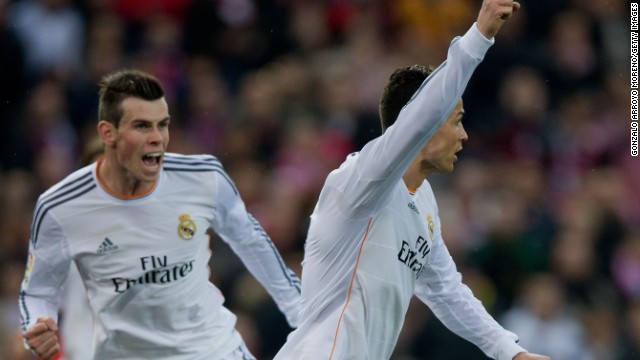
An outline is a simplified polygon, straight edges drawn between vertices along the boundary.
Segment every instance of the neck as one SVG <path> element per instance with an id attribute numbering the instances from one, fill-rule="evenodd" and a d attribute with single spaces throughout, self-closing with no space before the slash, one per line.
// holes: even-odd
<path id="1" fill-rule="evenodd" d="M 143 182 L 132 177 L 126 175 L 126 169 L 117 167 L 113 165 L 114 161 L 110 161 L 106 156 L 97 161 L 97 176 L 100 183 L 106 191 L 115 196 L 124 198 L 141 196 L 152 190 L 155 185 L 155 182 Z"/>
<path id="2" fill-rule="evenodd" d="M 429 173 L 428 169 L 424 168 L 420 160 L 416 159 L 409 166 L 402 177 L 405 184 L 408 188 L 416 190 L 420 187 L 426 178 Z"/>

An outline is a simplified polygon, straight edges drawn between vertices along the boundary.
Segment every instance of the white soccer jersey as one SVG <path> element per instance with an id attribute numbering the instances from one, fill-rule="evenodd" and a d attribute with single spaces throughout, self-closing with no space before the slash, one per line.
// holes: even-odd
<path id="1" fill-rule="evenodd" d="M 77 171 L 40 196 L 34 212 L 28 264 L 19 299 L 23 329 L 28 329 L 41 315 L 57 319 L 60 290 L 71 261 L 75 261 L 84 281 L 95 320 L 94 337 L 96 359 L 220 359 L 238 347 L 242 340 L 234 329 L 236 317 L 223 306 L 224 297 L 209 280 L 208 262 L 210 257 L 209 240 L 206 230 L 211 227 L 226 241 L 273 298 L 292 326 L 297 326 L 300 296 L 299 279 L 285 265 L 275 247 L 259 224 L 247 211 L 234 184 L 215 157 L 206 155 L 188 156 L 166 153 L 158 182 L 150 192 L 136 198 L 122 198 L 110 193 L 101 185 L 96 176 L 100 161 Z"/>
<path id="2" fill-rule="evenodd" d="M 397 340 L 411 299 L 415 295 L 427 305 L 448 328 L 477 345 L 489 356 L 499 359 L 511 359 L 516 353 L 524 350 L 516 344 L 517 337 L 504 329 L 490 316 L 461 280 L 460 276 L 441 236 L 437 205 L 431 187 L 426 180 L 414 195 L 404 184 L 401 177 L 427 141 L 444 121 L 460 98 L 471 75 L 493 42 L 484 38 L 475 25 L 463 37 L 454 39 L 449 50 L 448 58 L 421 86 L 394 124 L 381 136 L 367 144 L 359 154 L 354 154 L 328 176 L 313 214 L 305 248 L 302 278 L 302 307 L 299 327 L 289 335 L 286 343 L 275 359 L 279 360 L 338 359 L 390 359 Z"/>

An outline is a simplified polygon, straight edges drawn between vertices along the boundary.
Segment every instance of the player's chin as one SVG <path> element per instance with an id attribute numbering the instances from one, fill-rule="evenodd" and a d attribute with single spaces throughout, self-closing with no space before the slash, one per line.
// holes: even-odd
<path id="1" fill-rule="evenodd" d="M 455 168 L 455 164 L 457 161 L 457 157 L 454 157 L 456 158 L 452 161 L 445 164 L 441 167 L 441 173 L 446 174 L 452 173 L 453 172 Z"/>
<path id="2" fill-rule="evenodd" d="M 158 179 L 160 172 L 160 167 L 153 167 L 151 168 L 147 167 L 143 167 L 140 171 L 140 180 L 146 182 L 154 182 Z"/>
<path id="3" fill-rule="evenodd" d="M 440 164 L 440 166 L 438 166 L 436 173 L 441 174 L 448 174 L 453 172 L 454 170 L 454 164 L 452 163 L 448 163 L 446 164 Z"/>
<path id="4" fill-rule="evenodd" d="M 446 168 L 442 171 L 440 172 L 444 174 L 449 174 L 453 172 L 454 170 L 454 168 L 453 164 L 451 166 Z"/>
<path id="5" fill-rule="evenodd" d="M 450 162 L 446 164 L 446 172 L 449 173 L 453 172 L 455 168 L 455 165 L 458 161 L 458 156 L 455 154 L 454 154 L 451 161 Z"/>

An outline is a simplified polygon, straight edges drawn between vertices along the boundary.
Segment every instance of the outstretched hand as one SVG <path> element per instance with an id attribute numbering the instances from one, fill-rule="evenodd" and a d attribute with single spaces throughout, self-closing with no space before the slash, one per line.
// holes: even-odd
<path id="1" fill-rule="evenodd" d="M 477 22 L 479 30 L 486 38 L 491 39 L 498 33 L 505 21 L 511 17 L 514 12 L 520 9 L 520 3 L 512 0 L 484 0 L 478 16 Z"/>
<path id="2" fill-rule="evenodd" d="M 60 349 L 58 334 L 58 328 L 54 321 L 49 317 L 42 317 L 37 319 L 36 323 L 29 328 L 23 335 L 23 337 L 33 352 L 41 359 L 46 360 L 50 359 L 57 354 Z"/>
<path id="3" fill-rule="evenodd" d="M 528 353 L 520 353 L 513 357 L 513 360 L 550 360 L 550 357 L 546 356 Z"/>

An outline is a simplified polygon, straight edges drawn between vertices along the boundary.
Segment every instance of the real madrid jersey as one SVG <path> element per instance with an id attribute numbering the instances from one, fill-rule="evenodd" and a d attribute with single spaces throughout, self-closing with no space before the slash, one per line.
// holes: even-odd
<path id="1" fill-rule="evenodd" d="M 442 239 L 436 203 L 430 184 L 426 180 L 415 193 L 405 186 L 401 177 L 427 141 L 445 120 L 460 98 L 471 75 L 492 43 L 483 37 L 475 25 L 461 38 L 455 39 L 451 44 L 447 60 L 428 77 L 401 113 L 394 125 L 388 128 L 383 135 L 367 144 L 360 153 L 350 155 L 340 168 L 329 174 L 313 213 L 305 247 L 302 277 L 302 307 L 299 327 L 290 334 L 285 345 L 274 359 L 280 360 L 321 359 L 389 359 L 394 349 L 411 299 L 414 295 L 426 303 L 447 327 L 477 345 L 489 356 L 499 359 L 509 359 L 522 349 L 516 343 L 517 337 L 497 324 L 464 284 Z"/>
<path id="2" fill-rule="evenodd" d="M 247 212 L 234 184 L 215 157 L 206 155 L 188 156 L 166 153 L 157 185 L 145 195 L 133 198 L 122 198 L 109 193 L 99 182 L 96 176 L 100 161 L 77 171 L 40 196 L 35 209 L 32 224 L 28 265 L 19 298 L 21 321 L 25 330 L 41 316 L 49 316 L 56 319 L 61 285 L 66 277 L 71 261 L 75 261 L 85 285 L 95 321 L 94 336 L 96 359 L 220 359 L 239 346 L 241 340 L 235 329 L 235 316 L 223 307 L 224 297 L 209 280 L 208 262 L 210 257 L 208 228 L 212 228 L 236 253 L 252 273 L 269 292 L 292 326 L 297 325 L 299 305 L 299 280 L 285 265 L 275 247 L 256 220 Z"/>

